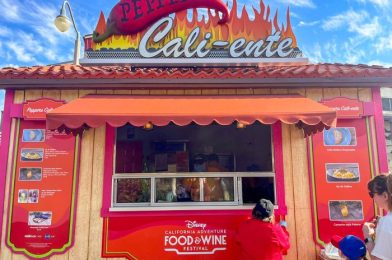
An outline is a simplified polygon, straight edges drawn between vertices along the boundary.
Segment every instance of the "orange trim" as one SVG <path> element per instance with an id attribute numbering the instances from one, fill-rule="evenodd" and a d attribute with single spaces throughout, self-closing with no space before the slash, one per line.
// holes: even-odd
<path id="1" fill-rule="evenodd" d="M 88 95 L 57 108 L 47 114 L 47 128 L 52 129 L 64 128 L 69 129 L 76 129 L 90 127 L 96 128 L 108 124 L 114 127 L 119 127 L 129 123 L 135 126 L 140 127 L 150 123 L 157 126 L 163 126 L 173 123 L 180 126 L 188 125 L 193 122 L 199 125 L 208 125 L 215 122 L 221 125 L 229 125 L 235 122 L 240 122 L 246 125 L 252 124 L 256 121 L 265 124 L 272 124 L 278 121 L 288 124 L 296 124 L 308 134 L 334 126 L 336 122 L 336 112 L 325 106 L 309 99 L 298 95 L 256 96 L 140 96 L 118 95 Z"/>

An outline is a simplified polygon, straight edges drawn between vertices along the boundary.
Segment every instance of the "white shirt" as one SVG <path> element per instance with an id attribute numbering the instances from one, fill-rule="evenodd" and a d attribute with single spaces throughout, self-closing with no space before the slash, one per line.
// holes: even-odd
<path id="1" fill-rule="evenodd" d="M 376 230 L 376 235 L 375 246 L 371 254 L 372 255 L 379 258 L 383 260 L 392 260 L 392 212 L 390 212 L 385 216 L 380 218 L 377 225 Z"/>

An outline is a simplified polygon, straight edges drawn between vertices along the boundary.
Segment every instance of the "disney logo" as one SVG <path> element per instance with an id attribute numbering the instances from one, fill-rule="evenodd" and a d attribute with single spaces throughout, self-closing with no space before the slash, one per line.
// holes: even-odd
<path id="1" fill-rule="evenodd" d="M 208 224 L 201 223 L 197 223 L 197 221 L 191 221 L 187 220 L 185 221 L 186 223 L 186 227 L 189 228 L 200 228 L 204 229 L 207 225 Z"/>

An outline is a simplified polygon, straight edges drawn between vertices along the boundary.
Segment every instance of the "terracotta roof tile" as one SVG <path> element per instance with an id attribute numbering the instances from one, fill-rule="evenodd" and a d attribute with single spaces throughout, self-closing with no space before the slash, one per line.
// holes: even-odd
<path id="1" fill-rule="evenodd" d="M 110 79 L 118 78 L 127 79 L 133 78 L 142 79 L 154 78 L 171 79 L 179 78 L 184 79 L 223 78 L 229 79 L 234 78 L 327 78 L 331 77 L 336 78 L 375 77 L 392 77 L 392 68 L 386 68 L 378 66 L 339 64 L 316 64 L 281 66 L 240 67 L 231 67 L 227 68 L 217 67 L 162 68 L 164 67 L 152 68 L 146 68 L 127 66 L 123 65 L 119 66 L 81 66 L 68 64 L 66 65 L 40 66 L 13 68 L 4 68 L 0 69 L 0 79 L 91 79 L 95 78 Z"/>

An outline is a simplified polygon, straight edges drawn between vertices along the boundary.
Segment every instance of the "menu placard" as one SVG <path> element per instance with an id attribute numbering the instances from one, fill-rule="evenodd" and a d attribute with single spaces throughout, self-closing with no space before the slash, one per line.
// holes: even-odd
<path id="1" fill-rule="evenodd" d="M 14 156 L 14 165 L 12 177 L 7 238 L 7 245 L 15 252 L 26 254 L 30 258 L 46 258 L 55 253 L 64 253 L 72 244 L 75 219 L 75 207 L 77 176 L 78 137 L 68 135 L 54 131 L 50 131 L 45 128 L 45 121 L 28 121 L 23 119 L 19 121 L 18 126 Z"/>
<path id="2" fill-rule="evenodd" d="M 322 133 L 315 134 L 309 140 L 310 169 L 312 185 L 313 218 L 315 242 L 323 246 L 330 241 L 333 235 L 345 236 L 349 234 L 362 237 L 362 226 L 364 222 L 374 218 L 374 205 L 367 192 L 367 183 L 372 177 L 373 168 L 372 161 L 372 154 L 370 148 L 370 136 L 368 124 L 366 118 L 356 118 L 349 119 L 338 119 L 337 127 L 326 130 Z"/>

